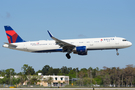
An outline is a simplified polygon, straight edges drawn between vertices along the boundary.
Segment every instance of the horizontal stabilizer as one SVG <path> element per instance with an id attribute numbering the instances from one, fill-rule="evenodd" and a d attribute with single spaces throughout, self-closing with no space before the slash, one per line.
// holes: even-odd
<path id="1" fill-rule="evenodd" d="M 17 46 L 10 43 L 4 43 L 6 44 L 10 47 L 17 47 Z"/>

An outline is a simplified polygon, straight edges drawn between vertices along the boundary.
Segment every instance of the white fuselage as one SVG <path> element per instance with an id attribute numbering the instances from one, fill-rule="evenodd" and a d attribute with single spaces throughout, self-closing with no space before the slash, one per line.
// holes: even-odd
<path id="1" fill-rule="evenodd" d="M 86 46 L 86 49 L 89 50 L 98 50 L 113 49 L 118 49 L 130 47 L 132 44 L 132 43 L 128 41 L 127 42 L 125 38 L 115 37 L 108 37 L 106 38 L 94 38 L 80 39 L 76 39 L 62 40 L 62 41 L 72 44 L 76 46 Z M 16 45 L 16 47 L 9 46 L 8 44 L 4 44 L 3 47 L 4 47 L 17 50 L 31 52 L 38 52 L 36 53 L 45 52 L 63 52 L 62 48 L 58 45 L 56 44 L 54 40 L 42 40 L 38 41 L 34 41 L 24 42 L 12 43 L 12 45 Z"/>

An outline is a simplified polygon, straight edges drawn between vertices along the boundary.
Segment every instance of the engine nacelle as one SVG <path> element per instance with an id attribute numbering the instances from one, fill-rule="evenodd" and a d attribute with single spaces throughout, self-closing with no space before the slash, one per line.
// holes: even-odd
<path id="1" fill-rule="evenodd" d="M 86 46 L 77 46 L 73 51 L 74 54 L 83 55 L 87 55 L 87 51 Z"/>

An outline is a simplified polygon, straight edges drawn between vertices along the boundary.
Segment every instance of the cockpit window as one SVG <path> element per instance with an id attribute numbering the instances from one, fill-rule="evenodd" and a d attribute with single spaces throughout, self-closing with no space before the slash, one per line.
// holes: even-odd
<path id="1" fill-rule="evenodd" d="M 124 41 L 128 41 L 125 39 L 121 40 Z"/>

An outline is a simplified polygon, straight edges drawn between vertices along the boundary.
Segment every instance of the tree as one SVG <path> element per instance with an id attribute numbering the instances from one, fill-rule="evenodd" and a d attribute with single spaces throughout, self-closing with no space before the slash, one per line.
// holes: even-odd
<path id="1" fill-rule="evenodd" d="M 44 78 L 44 82 L 47 82 L 50 87 L 52 86 L 51 83 L 53 82 L 53 78 L 51 77 L 46 77 L 48 78 Z"/>
<path id="2" fill-rule="evenodd" d="M 103 79 L 104 85 L 107 85 L 105 86 L 110 85 L 111 81 L 110 83 L 110 75 L 106 74 L 108 75 L 105 75 Z"/>
<path id="3" fill-rule="evenodd" d="M 131 84 L 132 87 L 132 83 L 134 79 L 134 76 L 132 75 L 135 75 L 133 67 L 133 65 L 127 65 L 127 66 L 124 71 L 125 73 L 125 78 L 126 86 L 129 84 Z"/>
<path id="4" fill-rule="evenodd" d="M 89 85 L 92 83 L 90 82 L 91 80 L 93 85 L 94 84 L 96 83 L 94 79 L 85 77 L 83 80 L 83 84 L 88 86 Z"/>
<path id="5" fill-rule="evenodd" d="M 30 76 L 28 80 L 28 84 L 30 85 L 34 85 L 38 82 L 40 82 L 40 78 L 41 80 L 40 76 Z"/>
<path id="6" fill-rule="evenodd" d="M 27 64 L 24 64 L 22 68 L 24 74 L 27 75 L 34 75 L 35 73 L 34 67 L 33 69 L 32 66 L 28 66 Z"/>
<path id="7" fill-rule="evenodd" d="M 50 87 L 53 80 L 53 78 L 52 77 L 48 77 L 47 80 L 48 84 L 50 84 Z"/>
<path id="8" fill-rule="evenodd" d="M 116 67 L 112 67 L 110 74 L 111 81 L 113 85 L 116 85 L 116 81 L 117 73 Z"/>
<path id="9" fill-rule="evenodd" d="M 120 68 L 118 66 L 117 70 L 116 81 L 116 86 L 117 84 L 119 88 L 121 83 L 121 78 L 122 74 Z"/>
<path id="10" fill-rule="evenodd" d="M 92 70 L 92 75 L 94 79 L 96 76 L 97 70 L 96 68 Z"/>
<path id="11" fill-rule="evenodd" d="M 89 67 L 88 70 L 93 70 L 93 68 L 91 67 Z"/>
<path id="12" fill-rule="evenodd" d="M 26 71 L 26 75 L 34 75 L 35 73 L 34 67 L 33 69 L 32 66 L 28 66 L 27 70 Z"/>
<path id="13" fill-rule="evenodd" d="M 69 70 L 71 71 L 67 74 L 65 75 L 69 76 L 70 80 L 71 79 L 76 77 L 76 72 L 73 70 Z"/>
<path id="14" fill-rule="evenodd" d="M 38 70 L 35 74 L 36 75 L 38 75 L 38 73 L 42 73 L 42 70 Z"/>
<path id="15" fill-rule="evenodd" d="M 68 70 L 68 74 L 72 69 L 72 67 L 69 67 Z"/>
<path id="16" fill-rule="evenodd" d="M 83 78 L 85 75 L 86 74 L 82 71 L 80 71 L 78 75 L 80 79 L 80 85 L 83 85 Z"/>
<path id="17" fill-rule="evenodd" d="M 13 77 L 12 80 L 12 85 L 15 85 L 20 83 L 20 79 L 18 78 Z"/>
<path id="18" fill-rule="evenodd" d="M 87 69 L 86 68 L 82 68 L 80 71 L 80 75 L 83 71 L 84 76 L 82 77 L 87 77 L 88 76 Z"/>
<path id="19" fill-rule="evenodd" d="M 96 84 L 101 85 L 103 84 L 102 79 L 102 77 L 100 76 L 95 77 L 94 79 L 96 83 Z"/>
<path id="20" fill-rule="evenodd" d="M 8 84 L 9 86 L 10 82 L 10 78 L 4 77 L 2 80 L 2 81 L 4 84 Z"/>
<path id="21" fill-rule="evenodd" d="M 28 79 L 26 75 L 25 74 L 21 72 L 22 73 L 18 73 L 20 74 L 18 78 L 20 79 L 20 82 L 22 86 L 24 82 Z"/>
<path id="22" fill-rule="evenodd" d="M 54 68 L 53 70 L 53 74 L 56 75 L 61 75 L 61 72 L 59 68 Z"/>
<path id="23" fill-rule="evenodd" d="M 28 68 L 28 65 L 26 64 L 25 63 L 21 69 L 23 70 L 23 74 L 26 75 L 26 72 Z"/>
<path id="24" fill-rule="evenodd" d="M 8 69 L 6 69 L 5 72 L 7 78 L 10 78 L 10 75 L 13 76 L 15 75 L 15 70 L 12 68 Z"/>
<path id="25" fill-rule="evenodd" d="M 53 75 L 54 73 L 53 74 L 53 69 L 54 68 L 50 67 L 48 73 L 48 75 Z"/>
<path id="26" fill-rule="evenodd" d="M 50 66 L 49 65 L 45 65 L 42 70 L 43 75 L 48 75 L 48 70 L 49 72 Z"/>
<path id="27" fill-rule="evenodd" d="M 5 76 L 5 70 L 0 70 L 0 74 L 1 76 Z"/>
<path id="28" fill-rule="evenodd" d="M 10 84 L 10 80 L 12 80 L 11 77 L 12 79 L 15 74 L 14 70 L 15 69 L 11 68 L 9 69 L 4 70 L 5 77 L 1 80 L 1 83 Z M 12 83 L 11 82 L 11 84 L 12 84 Z"/>
<path id="29" fill-rule="evenodd" d="M 61 69 L 61 73 L 64 75 L 69 73 L 68 70 L 69 69 L 65 66 L 64 65 Z"/>

